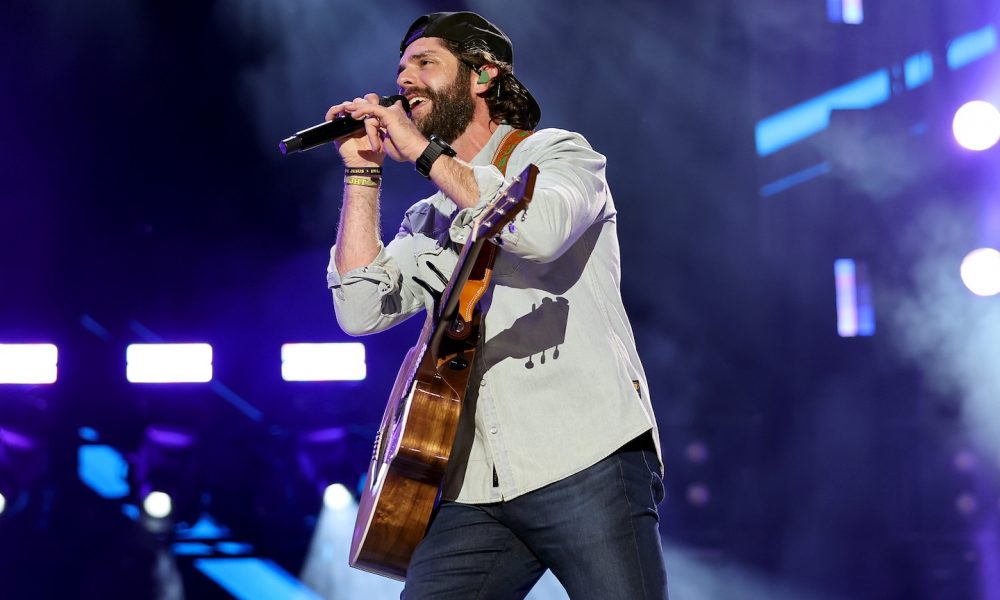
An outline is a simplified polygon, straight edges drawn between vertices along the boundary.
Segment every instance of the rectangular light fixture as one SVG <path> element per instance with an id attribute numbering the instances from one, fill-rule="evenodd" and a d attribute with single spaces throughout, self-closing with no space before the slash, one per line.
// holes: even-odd
<path id="1" fill-rule="evenodd" d="M 57 379 L 58 348 L 52 344 L 0 344 L 0 384 L 53 384 Z"/>
<path id="2" fill-rule="evenodd" d="M 851 259 L 839 259 L 834 263 L 838 334 L 842 337 L 873 336 L 875 332 L 875 315 L 871 297 L 871 287 L 867 268 L 864 263 L 857 263 Z"/>
<path id="3" fill-rule="evenodd" d="M 855 25 L 863 24 L 864 19 L 863 0 L 827 0 L 827 8 L 828 20 L 835 23 L 841 23 Z"/>
<path id="4" fill-rule="evenodd" d="M 286 381 L 358 381 L 366 378 L 365 348 L 362 343 L 350 342 L 348 343 L 293 343 L 283 344 L 281 348 L 281 366 L 282 378 Z"/>
<path id="5" fill-rule="evenodd" d="M 213 374 L 211 345 L 204 343 L 152 344 L 141 343 L 128 345 L 126 352 L 126 375 L 129 382 L 136 383 L 203 383 L 211 381 Z"/>

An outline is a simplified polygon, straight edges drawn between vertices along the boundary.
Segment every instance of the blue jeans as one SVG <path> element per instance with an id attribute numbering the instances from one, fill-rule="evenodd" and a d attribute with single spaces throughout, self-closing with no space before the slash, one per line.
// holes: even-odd
<path id="1" fill-rule="evenodd" d="M 408 600 L 523 599 L 547 568 L 551 569 L 573 600 L 612 600 L 667 599 L 667 582 L 658 529 L 657 506 L 665 495 L 654 450 L 638 440 L 648 440 L 648 434 L 587 469 L 560 481 L 505 502 L 482 505 L 441 502 L 427 535 L 414 552 L 401 598 Z"/>

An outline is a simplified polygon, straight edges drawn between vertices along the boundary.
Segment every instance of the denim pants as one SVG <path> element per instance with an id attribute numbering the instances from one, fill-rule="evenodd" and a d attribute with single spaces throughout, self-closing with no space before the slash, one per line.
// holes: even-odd
<path id="1" fill-rule="evenodd" d="M 667 598 L 666 574 L 660 542 L 657 507 L 664 494 L 657 458 L 647 434 L 586 470 L 506 502 L 482 505 L 442 502 L 423 541 L 415 548 L 401 599 L 410 600 L 523 599 L 547 568 L 551 569 L 573 600 L 634 600 Z"/>

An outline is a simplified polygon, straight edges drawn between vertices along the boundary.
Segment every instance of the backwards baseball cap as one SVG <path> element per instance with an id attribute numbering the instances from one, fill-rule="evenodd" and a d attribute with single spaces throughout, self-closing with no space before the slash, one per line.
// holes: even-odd
<path id="1" fill-rule="evenodd" d="M 404 54 L 407 47 L 417 39 L 424 37 L 437 37 L 457 43 L 463 43 L 469 40 L 475 40 L 482 43 L 497 59 L 513 66 L 513 51 L 511 41 L 499 28 L 476 13 L 463 11 L 433 13 L 421 16 L 414 21 L 400 43 L 400 57 Z M 511 74 L 507 76 L 517 81 L 528 102 L 528 120 L 532 128 L 539 122 L 541 113 L 538 103 L 524 85 Z"/>

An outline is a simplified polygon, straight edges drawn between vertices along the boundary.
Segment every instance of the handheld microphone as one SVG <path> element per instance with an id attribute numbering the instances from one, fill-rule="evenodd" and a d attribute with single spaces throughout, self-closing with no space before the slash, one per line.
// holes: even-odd
<path id="1" fill-rule="evenodd" d="M 350 135 L 364 128 L 364 121 L 355 119 L 344 113 L 331 120 L 298 132 L 282 141 L 278 144 L 280 150 L 283 155 L 308 150 Z M 380 106 L 388 107 L 400 100 L 405 111 L 410 113 L 409 101 L 403 95 L 394 95 L 388 97 L 382 96 L 379 102 Z"/>

